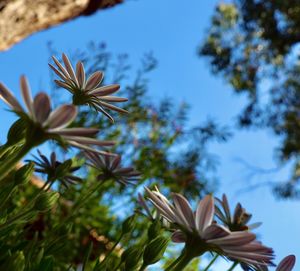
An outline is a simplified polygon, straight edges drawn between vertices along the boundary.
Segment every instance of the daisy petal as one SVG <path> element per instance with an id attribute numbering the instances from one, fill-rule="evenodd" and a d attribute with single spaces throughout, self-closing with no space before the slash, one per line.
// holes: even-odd
<path id="1" fill-rule="evenodd" d="M 77 136 L 64 136 L 62 137 L 68 141 L 73 141 L 82 144 L 94 145 L 101 146 L 111 146 L 115 145 L 115 142 L 113 141 L 103 141 L 93 138 Z"/>
<path id="2" fill-rule="evenodd" d="M 23 99 L 31 117 L 35 120 L 36 118 L 33 106 L 33 102 L 30 89 L 27 78 L 25 76 L 21 76 L 20 81 L 21 92 Z"/>
<path id="3" fill-rule="evenodd" d="M 125 102 L 129 100 L 126 98 L 111 96 L 103 96 L 105 97 L 101 97 L 101 100 L 108 102 Z"/>
<path id="4" fill-rule="evenodd" d="M 67 83 L 64 82 L 59 80 L 54 80 L 55 83 L 59 86 L 66 89 L 67 90 L 73 94 L 74 92 L 74 90 L 72 86 Z"/>
<path id="5" fill-rule="evenodd" d="M 290 271 L 292 270 L 294 266 L 296 261 L 296 257 L 294 255 L 290 255 L 286 257 L 279 263 L 279 264 L 276 269 L 276 271 Z"/>
<path id="6" fill-rule="evenodd" d="M 33 106 L 36 118 L 37 121 L 42 124 L 47 120 L 51 111 L 50 101 L 49 96 L 45 93 L 40 93 L 36 95 L 34 99 Z"/>
<path id="7" fill-rule="evenodd" d="M 23 112 L 23 108 L 22 107 L 19 103 L 15 97 L 8 88 L 6 88 L 4 84 L 0 83 L 0 98 L 6 103 L 15 111 L 19 112 Z"/>
<path id="8" fill-rule="evenodd" d="M 103 96 L 104 96 L 112 94 L 116 92 L 120 89 L 120 85 L 116 84 L 113 85 L 105 86 L 97 88 L 96 88 L 89 93 L 92 95 L 94 95 L 98 97 Z"/>
<path id="9" fill-rule="evenodd" d="M 120 165 L 121 161 L 121 156 L 119 155 L 117 155 L 114 159 L 111 166 L 111 169 L 114 170 Z"/>
<path id="10" fill-rule="evenodd" d="M 75 118 L 77 114 L 77 110 L 75 106 L 71 105 L 63 105 L 56 109 L 57 110 L 52 111 L 47 121 L 46 125 L 48 125 L 50 129 L 54 129 L 63 128 L 70 124 Z"/>
<path id="11" fill-rule="evenodd" d="M 103 78 L 103 73 L 98 71 L 94 73 L 93 73 L 88 79 L 86 83 L 86 84 L 85 88 L 87 92 L 90 90 L 91 90 L 97 87 L 101 82 Z"/>
<path id="12" fill-rule="evenodd" d="M 76 75 L 78 82 L 79 86 L 82 88 L 84 88 L 85 80 L 85 73 L 83 63 L 79 61 L 78 63 L 77 61 L 76 68 Z"/>
<path id="13" fill-rule="evenodd" d="M 60 135 L 73 136 L 92 136 L 96 135 L 99 131 L 99 129 L 93 128 L 67 128 L 63 129 L 57 129 L 59 130 L 53 129 L 49 129 L 49 132 L 56 133 Z"/>
<path id="14" fill-rule="evenodd" d="M 171 240 L 176 243 L 182 243 L 186 241 L 186 237 L 184 233 L 180 231 L 177 231 L 173 233 L 171 237 Z"/>
<path id="15" fill-rule="evenodd" d="M 201 235 L 206 228 L 208 226 L 212 223 L 214 214 L 214 200 L 212 196 L 211 195 L 207 195 L 206 197 L 199 202 L 197 207 L 195 220 L 196 226 L 197 229 L 200 235 Z"/>
<path id="16" fill-rule="evenodd" d="M 62 58 L 66 68 L 68 72 L 68 73 L 72 79 L 76 84 L 78 83 L 77 80 L 75 73 L 70 62 L 68 58 L 65 54 L 62 54 Z"/>
<path id="17" fill-rule="evenodd" d="M 102 106 L 112 110 L 116 111 L 120 113 L 125 113 L 125 114 L 129 113 L 128 111 L 118 107 L 105 102 L 100 101 L 102 102 L 100 103 L 101 105 Z"/>
<path id="18" fill-rule="evenodd" d="M 60 70 L 63 75 L 67 80 L 70 76 L 67 71 L 53 55 L 52 58 L 55 63 Z M 50 64 L 49 64 L 51 68 L 55 71 L 57 69 L 55 68 Z M 64 80 L 63 77 L 62 79 Z"/>
<path id="19" fill-rule="evenodd" d="M 225 245 L 232 246 L 241 246 L 247 244 L 251 242 L 256 238 L 255 234 L 248 232 L 232 232 L 232 233 L 224 237 L 208 240 L 206 241 L 209 243 L 210 243 L 221 246 L 227 246 Z"/>
<path id="20" fill-rule="evenodd" d="M 185 223 L 185 226 L 190 229 L 194 229 L 195 225 L 195 221 L 193 212 L 191 207 L 187 200 L 181 195 L 176 193 L 174 193 L 173 196 L 173 201 L 175 206 L 176 212 L 182 219 Z"/>
<path id="21" fill-rule="evenodd" d="M 71 141 L 67 140 L 68 144 L 77 148 L 81 148 L 80 149 L 92 152 L 94 152 L 98 153 L 102 155 L 114 155 L 114 154 L 107 152 L 95 149 L 89 146 L 83 144 L 77 143 L 79 142 Z"/>
<path id="22" fill-rule="evenodd" d="M 230 234 L 230 231 L 224 227 L 219 225 L 211 224 L 213 225 L 208 226 L 204 231 L 202 235 L 202 238 L 207 240 L 212 239 L 214 239 L 224 237 Z"/>

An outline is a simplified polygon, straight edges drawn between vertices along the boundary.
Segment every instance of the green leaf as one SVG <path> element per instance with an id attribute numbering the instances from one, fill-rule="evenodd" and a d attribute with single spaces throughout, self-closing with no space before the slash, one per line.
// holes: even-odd
<path id="1" fill-rule="evenodd" d="M 90 255 L 92 251 L 93 247 L 93 243 L 91 242 L 89 245 L 88 250 L 87 250 L 85 255 L 84 258 L 82 269 L 82 271 L 85 271 L 85 269 L 87 265 L 88 261 L 90 257 Z"/>

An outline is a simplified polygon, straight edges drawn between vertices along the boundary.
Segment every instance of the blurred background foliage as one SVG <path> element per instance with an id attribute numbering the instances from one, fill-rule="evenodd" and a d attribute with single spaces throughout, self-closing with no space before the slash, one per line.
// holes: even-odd
<path id="1" fill-rule="evenodd" d="M 213 73 L 221 75 L 232 87 L 235 93 L 243 93 L 247 98 L 247 103 L 239 115 L 238 122 L 241 128 L 253 128 L 258 129 L 267 128 L 272 130 L 281 140 L 276 153 L 281 163 L 291 162 L 294 166 L 289 179 L 273 187 L 275 194 L 284 198 L 300 198 L 300 173 L 299 169 L 300 165 L 300 144 L 299 140 L 300 130 L 299 118 L 300 114 L 300 83 L 299 79 L 300 63 L 299 59 L 300 23 L 300 2 L 296 0 L 285 1 L 261 0 L 237 0 L 227 2 L 223 1 L 216 6 L 206 37 L 199 48 L 199 56 L 207 58 L 211 66 Z"/>

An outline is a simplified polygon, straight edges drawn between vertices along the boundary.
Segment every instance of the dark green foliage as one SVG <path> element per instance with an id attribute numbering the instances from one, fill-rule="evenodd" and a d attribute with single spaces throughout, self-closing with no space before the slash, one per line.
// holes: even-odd
<path id="1" fill-rule="evenodd" d="M 300 30 L 300 1 L 238 0 L 227 3 L 221 3 L 216 7 L 207 36 L 199 50 L 200 55 L 206 57 L 210 61 L 213 72 L 221 74 L 232 87 L 236 93 L 245 93 L 249 101 L 239 116 L 239 123 L 241 127 L 271 128 L 274 133 L 279 136 L 280 140 L 278 155 L 282 161 L 293 161 L 296 168 L 299 163 L 299 152 L 300 148 L 299 139 L 300 132 L 299 119 L 300 106 L 299 101 L 300 86 L 299 81 L 299 54 Z M 275 192 L 283 197 L 293 197 L 299 195 L 298 178 L 295 170 L 286 186 L 282 185 L 275 187 Z"/>

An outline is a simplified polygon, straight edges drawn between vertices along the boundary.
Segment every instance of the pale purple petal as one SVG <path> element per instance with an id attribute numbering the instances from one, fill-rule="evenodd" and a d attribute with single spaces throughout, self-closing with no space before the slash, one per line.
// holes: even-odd
<path id="1" fill-rule="evenodd" d="M 120 165 L 121 161 L 121 156 L 119 155 L 117 155 L 114 159 L 111 166 L 111 169 L 114 170 Z"/>
<path id="2" fill-rule="evenodd" d="M 226 215 L 228 221 L 231 221 L 231 217 L 230 210 L 227 198 L 225 194 L 223 194 L 222 199 L 222 205 L 224 209 L 224 211 Z"/>
<path id="3" fill-rule="evenodd" d="M 127 98 L 112 96 L 104 96 L 100 98 L 101 101 L 112 102 L 125 102 L 129 100 Z"/>
<path id="4" fill-rule="evenodd" d="M 65 77 L 65 79 L 69 80 L 70 76 L 67 71 L 53 55 L 52 58 L 57 66 L 60 70 L 64 77 L 63 79 L 62 77 L 63 81 Z M 53 69 L 54 67 L 50 64 L 49 64 L 51 68 L 51 65 L 53 68 L 52 67 L 53 70 L 56 71 Z"/>
<path id="5" fill-rule="evenodd" d="M 224 237 L 229 235 L 230 233 L 230 231 L 226 228 L 220 225 L 215 224 L 211 224 L 213 225 L 208 226 L 204 231 L 201 237 L 206 240 L 214 239 Z"/>
<path id="6" fill-rule="evenodd" d="M 223 213 L 219 207 L 220 206 L 215 205 L 215 214 L 222 222 L 226 223 L 227 221 L 227 220 Z M 217 202 L 218 201 L 220 200 L 216 198 Z"/>
<path id="7" fill-rule="evenodd" d="M 255 234 L 248 232 L 242 231 L 244 232 L 233 232 L 230 234 L 224 237 L 208 240 L 206 241 L 209 243 L 210 243 L 221 246 L 241 246 L 247 244 L 251 242 L 256 238 Z"/>
<path id="8" fill-rule="evenodd" d="M 212 223 L 214 214 L 214 199 L 211 195 L 207 195 L 206 197 L 199 202 L 197 207 L 195 220 L 196 226 L 196 227 L 201 237 L 201 235 L 206 228 Z"/>
<path id="9" fill-rule="evenodd" d="M 81 144 L 77 142 L 73 141 L 67 141 L 69 145 L 73 146 L 77 148 L 81 148 L 80 149 L 92 152 L 94 152 L 104 155 L 114 155 L 114 154 L 107 152 L 96 149 L 93 148 L 87 145 Z"/>
<path id="10" fill-rule="evenodd" d="M 171 237 L 171 240 L 176 243 L 182 243 L 186 242 L 186 238 L 185 234 L 181 231 L 177 231 L 173 233 Z"/>
<path id="11" fill-rule="evenodd" d="M 59 80 L 54 80 L 55 83 L 59 86 L 66 89 L 67 90 L 71 93 L 73 94 L 74 92 L 74 88 L 70 85 L 69 84 Z"/>
<path id="12" fill-rule="evenodd" d="M 41 124 L 43 124 L 48 118 L 50 114 L 51 110 L 50 101 L 49 96 L 45 93 L 40 93 L 35 96 L 33 104 L 36 120 L 38 122 Z"/>
<path id="13" fill-rule="evenodd" d="M 87 137 L 75 136 L 63 136 L 64 139 L 68 141 L 73 141 L 82 144 L 94 145 L 101 146 L 111 146 L 115 145 L 115 142 L 113 141 L 104 141 L 92 138 Z"/>
<path id="14" fill-rule="evenodd" d="M 53 129 L 49 129 L 49 132 L 56 133 L 60 135 L 73 136 L 92 136 L 96 135 L 99 131 L 99 129 L 93 128 L 67 128 L 63 129 L 57 129 L 59 130 Z"/>
<path id="15" fill-rule="evenodd" d="M 184 226 L 192 231 L 195 227 L 195 221 L 193 212 L 191 207 L 187 200 L 181 195 L 179 194 L 175 194 L 174 192 L 173 196 L 173 200 L 175 207 L 175 212 L 181 219 L 184 223 Z"/>
<path id="16" fill-rule="evenodd" d="M 21 93 L 25 104 L 29 112 L 29 115 L 35 120 L 36 118 L 33 106 L 33 102 L 30 89 L 27 78 L 25 76 L 21 76 L 20 81 Z"/>
<path id="17" fill-rule="evenodd" d="M 103 78 L 103 73 L 98 71 L 94 73 L 88 78 L 88 79 L 86 83 L 85 89 L 87 90 L 85 91 L 89 91 L 92 90 L 98 86 L 101 82 Z"/>
<path id="18" fill-rule="evenodd" d="M 76 75 L 78 82 L 79 86 L 82 88 L 84 88 L 85 80 L 85 74 L 84 67 L 83 63 L 79 61 L 78 63 L 77 61 L 76 70 Z"/>
<path id="19" fill-rule="evenodd" d="M 126 113 L 124 114 L 130 113 L 126 110 L 118 107 L 105 102 L 102 102 L 101 100 L 100 105 L 102 106 L 112 110 L 116 111 L 120 113 Z"/>
<path id="20" fill-rule="evenodd" d="M 252 230 L 257 228 L 261 226 L 262 224 L 262 222 L 255 222 L 257 223 L 253 223 L 249 225 L 247 225 L 248 229 L 251 229 Z"/>
<path id="21" fill-rule="evenodd" d="M 15 111 L 19 112 L 23 112 L 23 108 L 22 107 L 19 103 L 15 97 L 10 91 L 8 88 L 6 88 L 4 84 L 0 83 L 0 98 L 6 103 Z"/>
<path id="22" fill-rule="evenodd" d="M 276 271 L 290 271 L 292 270 L 294 266 L 296 261 L 296 257 L 293 255 L 288 255 L 290 256 L 286 256 L 279 264 L 276 269 Z"/>
<path id="23" fill-rule="evenodd" d="M 126 174 L 131 172 L 135 169 L 132 167 L 125 167 L 123 168 L 119 168 L 113 171 L 117 174 Z"/>
<path id="24" fill-rule="evenodd" d="M 71 105 L 63 105 L 56 109 L 57 110 L 52 111 L 47 121 L 46 125 L 48 125 L 50 129 L 58 129 L 63 128 L 70 124 L 75 118 L 77 114 L 77 110 L 75 106 Z"/>
<path id="25" fill-rule="evenodd" d="M 105 108 L 103 108 L 97 104 L 94 104 L 94 105 L 96 109 L 97 110 L 101 112 L 107 117 L 108 117 L 111 122 L 114 123 L 114 120 L 110 114 L 103 109 Z"/>
<path id="26" fill-rule="evenodd" d="M 138 195 L 138 199 L 137 201 L 140 206 L 145 210 L 148 216 L 148 217 L 152 219 L 153 217 L 151 212 L 145 201 L 143 197 L 139 192 Z"/>
<path id="27" fill-rule="evenodd" d="M 89 94 L 94 95 L 98 97 L 104 96 L 112 94 L 116 92 L 120 89 L 120 85 L 116 84 L 112 84 L 114 85 L 105 86 L 93 89 Z"/>
<path id="28" fill-rule="evenodd" d="M 174 213 L 174 208 L 168 201 L 165 197 L 158 192 L 156 192 L 149 190 L 146 186 L 145 189 L 152 203 L 158 210 L 169 222 L 173 223 L 177 223 L 179 221 Z"/>
<path id="29" fill-rule="evenodd" d="M 77 84 L 78 84 L 76 76 L 72 66 L 68 58 L 65 54 L 62 54 L 62 58 L 64 63 L 69 75 L 70 75 L 70 78 Z"/>
<path id="30" fill-rule="evenodd" d="M 63 80 L 67 82 L 68 81 L 70 81 L 70 79 L 63 73 L 57 69 L 53 65 L 49 63 L 50 64 L 48 64 L 51 69 Z"/>

